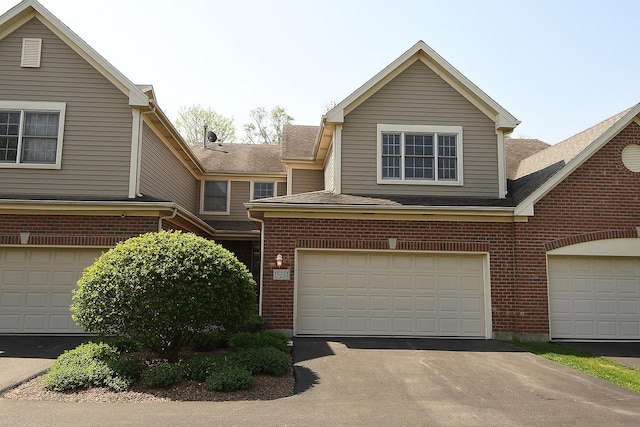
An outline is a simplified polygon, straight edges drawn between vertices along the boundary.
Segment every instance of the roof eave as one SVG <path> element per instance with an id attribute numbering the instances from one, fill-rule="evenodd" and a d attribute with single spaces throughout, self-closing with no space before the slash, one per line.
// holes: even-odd
<path id="1" fill-rule="evenodd" d="M 594 154 L 614 137 L 640 114 L 640 103 L 634 107 L 623 117 L 619 120 L 592 142 L 581 152 L 577 156 L 572 159 L 546 182 L 515 207 L 515 215 L 534 216 L 534 205 L 574 171 L 590 158 Z"/>

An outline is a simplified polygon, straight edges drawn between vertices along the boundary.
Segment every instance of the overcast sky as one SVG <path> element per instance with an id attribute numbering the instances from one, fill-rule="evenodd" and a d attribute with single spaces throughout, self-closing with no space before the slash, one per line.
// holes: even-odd
<path id="1" fill-rule="evenodd" d="M 536 138 L 554 144 L 640 101 L 640 0 L 579 1 L 559 0 L 378 1 L 180 0 L 44 0 L 40 2 L 133 82 L 154 85 L 160 107 L 174 120 L 181 105 L 201 104 L 233 118 L 240 133 L 252 107 L 282 105 L 299 124 L 318 125 L 328 103 L 343 99 L 421 39 L 522 122 L 511 136 Z M 0 0 L 0 14 L 14 6 L 18 0 Z"/>

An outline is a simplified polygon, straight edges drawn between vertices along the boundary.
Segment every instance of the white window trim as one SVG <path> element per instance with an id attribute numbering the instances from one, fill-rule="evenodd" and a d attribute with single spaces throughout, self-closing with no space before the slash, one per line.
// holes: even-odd
<path id="1" fill-rule="evenodd" d="M 463 186 L 463 130 L 461 126 L 447 126 L 415 125 L 377 124 L 377 148 L 376 152 L 377 170 L 377 184 L 384 184 L 423 185 Z M 437 169 L 436 167 L 434 180 L 424 180 L 418 179 L 414 180 L 404 179 L 382 179 L 382 134 L 390 132 L 413 133 L 439 133 L 456 134 L 457 172 L 457 180 L 438 181 L 437 176 Z M 401 147 L 401 172 L 404 177 L 404 167 L 405 149 L 403 143 Z"/>
<path id="2" fill-rule="evenodd" d="M 66 103 L 62 102 L 42 102 L 20 101 L 0 101 L 0 110 L 20 110 L 30 112 L 55 112 L 59 114 L 58 137 L 56 151 L 56 159 L 55 163 L 10 163 L 0 162 L 0 168 L 14 168 L 37 169 L 61 169 L 61 163 L 63 143 L 63 137 L 65 121 Z"/>
<path id="3" fill-rule="evenodd" d="M 250 181 L 250 200 L 254 200 L 254 184 L 257 183 L 271 183 L 273 184 L 274 194 L 272 197 L 277 197 L 277 183 L 276 181 L 262 180 L 254 180 Z"/>
<path id="4" fill-rule="evenodd" d="M 208 215 L 230 215 L 231 185 L 231 181 L 227 180 L 219 179 L 208 179 L 201 181 L 200 202 L 200 213 Z M 227 190 L 226 211 L 207 211 L 204 209 L 204 205 L 205 183 L 208 182 L 215 182 L 213 181 L 227 182 Z"/>

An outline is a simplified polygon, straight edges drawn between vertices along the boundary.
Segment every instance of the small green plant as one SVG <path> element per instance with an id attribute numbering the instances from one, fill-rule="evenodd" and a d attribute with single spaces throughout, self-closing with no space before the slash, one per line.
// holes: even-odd
<path id="1" fill-rule="evenodd" d="M 280 332 L 268 330 L 270 331 L 263 331 L 256 333 L 241 332 L 236 334 L 231 338 L 230 343 L 233 348 L 249 348 L 272 347 L 276 348 L 281 351 L 289 353 L 290 349 L 288 345 L 289 339 L 286 335 Z"/>
<path id="2" fill-rule="evenodd" d="M 245 369 L 235 366 L 225 366 L 210 375 L 206 381 L 206 385 L 209 390 L 222 392 L 226 392 L 249 389 L 253 386 L 254 380 L 250 372 Z"/>
<path id="3" fill-rule="evenodd" d="M 141 382 L 146 386 L 156 388 L 168 387 L 175 384 L 180 380 L 182 372 L 180 365 L 163 362 L 151 366 L 142 372 L 141 377 Z"/>
<path id="4" fill-rule="evenodd" d="M 44 386 L 51 390 L 62 392 L 70 391 L 90 386 L 106 387 L 114 391 L 123 391 L 129 389 L 135 377 L 134 370 L 128 362 L 118 355 L 117 349 L 105 343 L 90 343 L 78 345 L 75 349 L 64 352 L 54 363 L 52 367 L 43 379 Z"/>
<path id="5" fill-rule="evenodd" d="M 123 337 L 98 337 L 90 340 L 89 342 L 105 343 L 117 349 L 118 352 L 125 353 L 130 353 L 136 351 L 138 348 L 138 343 L 131 339 Z"/>
<path id="6" fill-rule="evenodd" d="M 264 319 L 256 313 L 254 313 L 248 318 L 240 328 L 240 332 L 244 332 L 255 333 L 262 331 L 264 327 L 265 323 Z"/>
<path id="7" fill-rule="evenodd" d="M 212 331 L 210 332 L 203 332 L 198 334 L 193 337 L 190 343 L 191 348 L 196 351 L 209 351 L 217 349 L 227 348 L 229 345 L 230 333 L 223 331 Z"/>
<path id="8" fill-rule="evenodd" d="M 217 368 L 221 366 L 224 363 L 222 358 L 209 355 L 199 355 L 184 360 L 179 363 L 182 369 L 183 377 L 188 380 L 205 381 L 208 376 Z"/>
<path id="9" fill-rule="evenodd" d="M 290 368 L 290 361 L 287 354 L 273 347 L 262 347 L 260 348 L 249 348 L 241 349 L 226 356 L 226 361 L 229 365 L 244 368 L 252 374 L 282 375 Z"/>

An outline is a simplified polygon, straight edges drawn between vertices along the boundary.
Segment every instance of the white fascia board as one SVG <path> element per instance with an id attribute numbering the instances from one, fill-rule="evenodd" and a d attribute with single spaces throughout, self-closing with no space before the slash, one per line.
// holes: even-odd
<path id="1" fill-rule="evenodd" d="M 614 137 L 640 114 L 640 103 L 634 107 L 623 117 L 619 120 L 575 157 L 566 164 L 562 169 L 530 195 L 515 208 L 515 215 L 522 215 L 533 216 L 534 212 L 534 205 L 568 176 L 584 163 Z"/>
<path id="2" fill-rule="evenodd" d="M 149 103 L 149 99 L 140 88 L 135 85 L 92 48 L 83 40 L 43 6 L 35 0 L 25 0 L 0 17 L 0 27 L 13 19 L 28 15 L 30 11 L 35 12 L 35 17 L 39 19 L 42 23 L 59 37 L 77 53 L 86 60 L 106 78 L 123 92 L 129 99 L 129 105 L 134 106 L 147 106 Z"/>
<path id="3" fill-rule="evenodd" d="M 262 203 L 248 202 L 243 204 L 247 209 L 251 209 L 259 211 L 280 211 L 284 212 L 289 211 L 343 211 L 341 212 L 353 211 L 359 213 L 391 213 L 400 214 L 404 213 L 409 214 L 438 213 L 437 214 L 449 213 L 473 215 L 481 215 L 484 213 L 488 215 L 494 215 L 502 214 L 505 216 L 513 216 L 514 212 L 514 208 L 510 207 L 490 207 L 470 206 L 441 206 L 433 207 L 429 206 L 363 205 L 342 205 L 320 204 L 294 204 L 272 203 Z"/>

